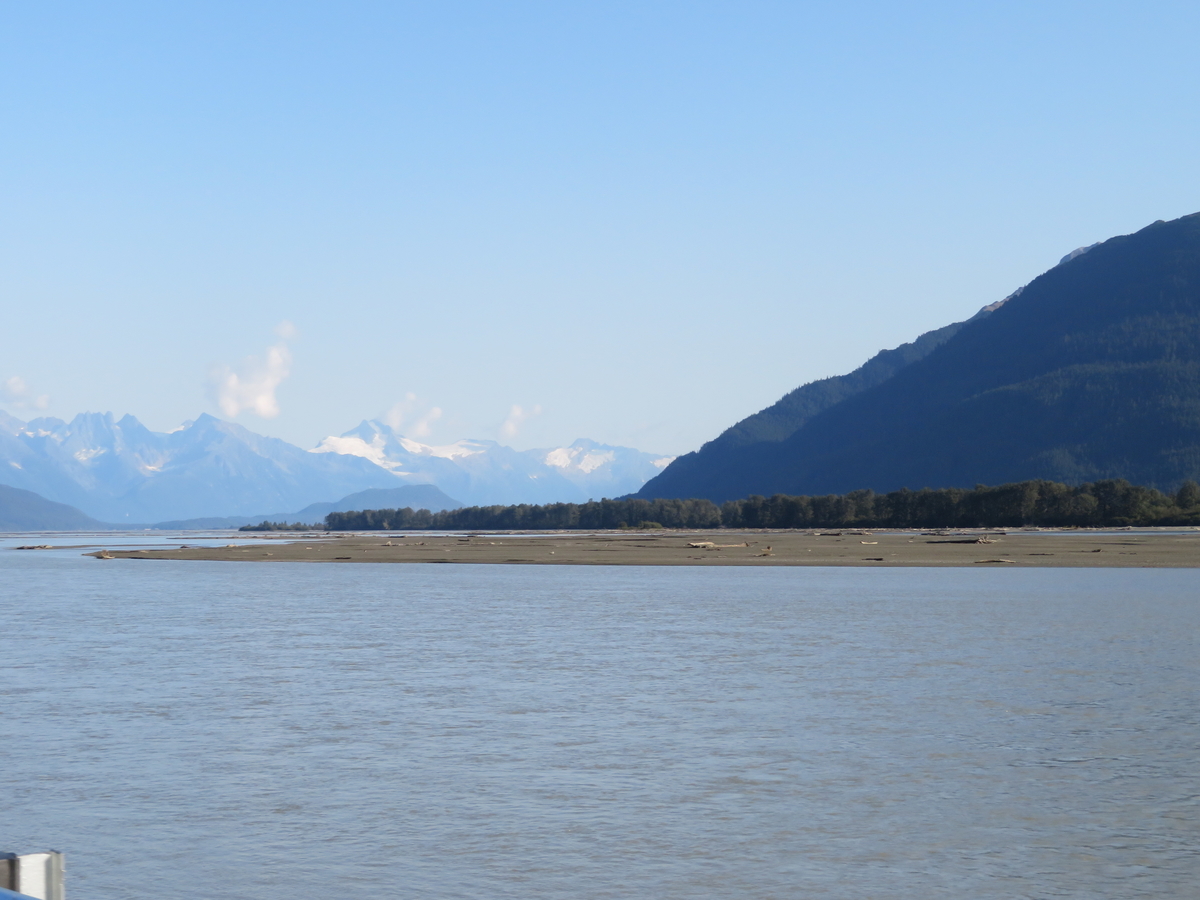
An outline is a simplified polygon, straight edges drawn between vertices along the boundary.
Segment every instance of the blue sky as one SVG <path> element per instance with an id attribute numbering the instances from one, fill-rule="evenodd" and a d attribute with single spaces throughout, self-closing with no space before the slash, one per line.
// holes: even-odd
<path id="1" fill-rule="evenodd" d="M 803 382 L 852 369 L 875 352 L 970 314 L 1025 283 L 1077 246 L 1199 210 L 1200 6 L 1193 3 L 457 3 L 0 3 L 0 404 L 19 418 L 112 410 L 166 431 L 206 410 L 305 446 L 383 415 L 427 441 L 493 437 L 526 448 L 586 437 L 663 453 L 684 453 Z"/>

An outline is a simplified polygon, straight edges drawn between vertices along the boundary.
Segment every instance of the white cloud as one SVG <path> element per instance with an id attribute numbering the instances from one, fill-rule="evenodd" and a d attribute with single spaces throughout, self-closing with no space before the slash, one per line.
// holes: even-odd
<path id="1" fill-rule="evenodd" d="M 49 406 L 49 395 L 35 395 L 26 382 L 22 377 L 14 375 L 3 382 L 0 386 L 0 400 L 16 408 L 44 410 Z"/>
<path id="2" fill-rule="evenodd" d="M 408 392 L 404 399 L 395 403 L 383 417 L 383 421 L 393 430 L 398 431 L 402 428 L 404 421 L 411 415 L 417 404 L 417 397 L 414 393 Z"/>
<path id="3" fill-rule="evenodd" d="M 410 433 L 417 437 L 428 437 L 432 430 L 432 423 L 443 416 L 443 410 L 437 406 L 426 408 L 414 393 L 408 392 L 404 399 L 395 403 L 383 417 L 383 421 L 394 431 L 399 432 L 406 422 L 411 422 Z"/>
<path id="4" fill-rule="evenodd" d="M 239 368 L 221 367 L 212 371 L 211 384 L 214 399 L 225 417 L 232 418 L 247 410 L 263 418 L 273 418 L 281 413 L 275 391 L 289 374 L 292 358 L 286 343 L 282 342 L 268 348 L 264 358 L 247 357 Z M 285 321 L 275 331 L 282 337 L 295 334 L 294 326 Z"/>
<path id="5" fill-rule="evenodd" d="M 28 387 L 24 379 L 19 376 L 12 376 L 4 382 L 3 388 L 5 399 L 10 400 L 14 400 L 25 396 L 28 392 Z"/>
<path id="6" fill-rule="evenodd" d="M 433 407 L 415 423 L 412 433 L 417 437 L 427 437 L 431 432 L 431 427 L 432 423 L 442 416 L 442 410 L 438 407 Z"/>
<path id="7" fill-rule="evenodd" d="M 540 405 L 536 405 L 528 411 L 515 403 L 511 408 L 509 415 L 501 427 L 501 431 L 504 436 L 510 438 L 516 436 L 522 424 L 529 419 L 538 415 L 542 412 Z"/>

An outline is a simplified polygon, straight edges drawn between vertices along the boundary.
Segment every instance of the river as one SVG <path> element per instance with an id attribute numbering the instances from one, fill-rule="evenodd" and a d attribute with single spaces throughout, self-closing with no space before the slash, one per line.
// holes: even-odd
<path id="1" fill-rule="evenodd" d="M 99 561 L 72 550 L 0 551 L 0 851 L 65 850 L 71 900 L 372 897 L 409 898 L 1123 898 L 1187 896 L 1200 882 L 1200 573 L 1194 570 L 732 569 Z"/>

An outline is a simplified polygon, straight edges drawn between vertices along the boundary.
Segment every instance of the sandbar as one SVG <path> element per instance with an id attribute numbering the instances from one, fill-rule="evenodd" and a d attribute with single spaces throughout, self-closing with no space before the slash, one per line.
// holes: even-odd
<path id="1" fill-rule="evenodd" d="M 1050 530 L 997 531 L 981 530 L 940 532 L 794 531 L 683 531 L 510 534 L 332 533 L 246 538 L 223 547 L 183 547 L 176 549 L 104 549 L 88 554 L 102 559 L 187 560 L 270 562 L 689 566 L 1040 567 L 1200 567 L 1200 530 L 1135 529 L 1118 531 Z"/>

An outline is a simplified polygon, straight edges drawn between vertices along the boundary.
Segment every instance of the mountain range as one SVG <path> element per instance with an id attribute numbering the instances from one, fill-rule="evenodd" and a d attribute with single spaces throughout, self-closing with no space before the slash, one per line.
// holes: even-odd
<path id="1" fill-rule="evenodd" d="M 32 492 L 0 484 L 0 532 L 49 531 L 85 531 L 104 530 L 110 527 L 89 517 L 69 505 L 49 501 Z"/>
<path id="2" fill-rule="evenodd" d="M 737 423 L 698 451 L 680 457 L 636 493 L 641 498 L 705 498 L 718 502 L 754 495 L 844 493 L 865 488 L 879 492 L 922 487 L 965 487 L 1040 479 L 1074 484 L 1114 477 L 1167 490 L 1200 476 L 1200 212 L 1076 250 L 1020 290 L 969 319 L 926 334 L 910 344 L 880 354 L 850 374 L 803 385 L 768 408 Z"/>
<path id="3" fill-rule="evenodd" d="M 391 488 L 375 488 L 353 493 L 337 501 L 312 503 L 298 511 L 258 514 L 251 516 L 203 517 L 157 522 L 154 527 L 162 530 L 233 529 L 265 522 L 313 524 L 321 524 L 329 513 L 355 511 L 367 509 L 399 509 L 408 508 L 436 512 L 461 508 L 462 504 L 447 495 L 435 486 L 427 484 L 414 484 Z"/>
<path id="4" fill-rule="evenodd" d="M 562 448 L 517 451 L 492 441 L 464 440 L 442 446 L 425 445 L 400 435 L 383 423 L 373 419 L 342 435 L 324 439 L 313 452 L 357 456 L 370 461 L 405 480 L 434 484 L 467 505 L 574 502 L 617 496 L 635 490 L 666 467 L 673 459 L 582 439 Z"/>
<path id="5" fill-rule="evenodd" d="M 447 506 L 580 502 L 599 497 L 700 498 L 721 502 L 757 494 L 822 494 L 998 484 L 1036 479 L 1072 483 L 1118 478 L 1169 491 L 1200 475 L 1200 217 L 1198 213 L 1075 250 L 1033 281 L 973 316 L 881 353 L 851 373 L 806 384 L 728 429 L 696 452 L 674 459 L 582 440 L 565 447 L 524 451 L 477 439 L 436 446 L 415 441 L 372 419 L 307 451 L 205 414 L 169 433 L 151 432 L 131 416 L 87 413 L 65 422 L 47 417 L 25 422 L 0 412 L 0 484 L 72 507 L 95 520 L 127 524 L 229 517 L 315 520 L 350 503 L 380 506 L 407 502 L 396 489 L 434 485 L 440 492 L 427 501 Z M 18 511 L 31 509 L 27 495 L 7 493 L 0 499 Z M 46 507 L 51 520 L 69 513 Z"/>
<path id="6" fill-rule="evenodd" d="M 326 439 L 309 452 L 279 439 L 260 436 L 239 425 L 204 414 L 169 433 L 152 432 L 129 414 L 117 420 L 111 413 L 83 413 L 70 422 L 42 417 L 25 423 L 7 414 L 0 415 L 0 485 L 31 491 L 52 502 L 70 505 L 99 521 L 127 525 L 198 519 L 309 515 L 313 503 L 334 508 L 339 499 L 368 490 L 433 485 L 442 490 L 433 500 L 446 505 L 576 501 L 634 491 L 671 461 L 638 451 L 581 440 L 567 447 L 520 452 L 490 441 L 461 441 L 443 448 L 409 440 L 380 422 L 365 422 L 347 434 Z M 272 510 L 296 510 L 300 513 L 276 513 Z"/>

